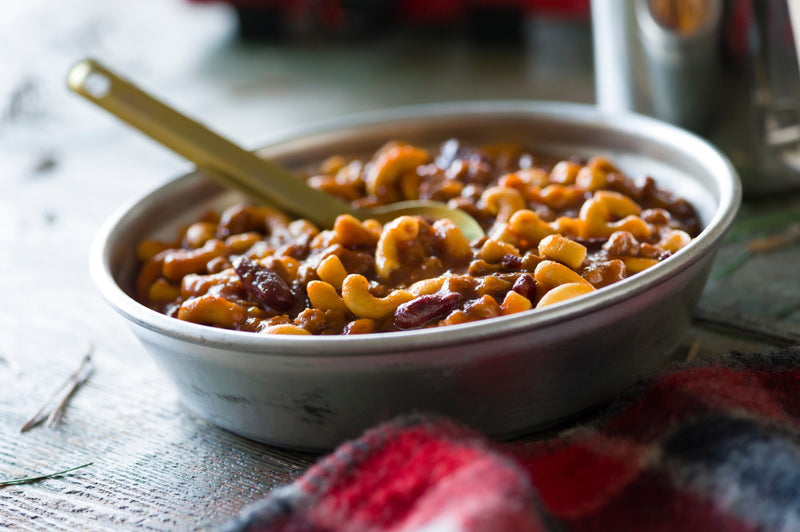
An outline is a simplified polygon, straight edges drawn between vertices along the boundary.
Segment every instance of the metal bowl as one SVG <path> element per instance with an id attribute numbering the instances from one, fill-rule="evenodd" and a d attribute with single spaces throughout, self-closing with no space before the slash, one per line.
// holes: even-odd
<path id="1" fill-rule="evenodd" d="M 706 228 L 692 243 L 672 257 L 635 276 L 582 297 L 535 311 L 443 328 L 343 337 L 266 336 L 213 328 L 176 320 L 146 308 L 129 296 L 137 267 L 135 245 L 145 237 L 171 237 L 179 226 L 197 218 L 206 208 L 223 208 L 243 198 L 221 189 L 197 173 L 186 174 L 122 208 L 103 226 L 90 253 L 93 277 L 108 302 L 130 322 L 132 329 L 178 389 L 184 403 L 210 421 L 245 437 L 285 447 L 312 450 L 328 449 L 377 422 L 408 411 L 431 411 L 450 416 L 498 438 L 511 437 L 606 401 L 644 375 L 662 366 L 687 330 L 720 241 L 732 223 L 740 201 L 740 184 L 728 160 L 708 143 L 681 129 L 642 116 L 606 116 L 590 106 L 531 102 L 474 102 L 413 107 L 341 119 L 285 134 L 260 152 L 289 166 L 306 165 L 334 153 L 367 153 L 392 138 L 430 145 L 452 137 L 476 142 L 519 141 L 539 152 L 561 155 L 607 155 L 630 176 L 648 175 L 695 205 Z"/>

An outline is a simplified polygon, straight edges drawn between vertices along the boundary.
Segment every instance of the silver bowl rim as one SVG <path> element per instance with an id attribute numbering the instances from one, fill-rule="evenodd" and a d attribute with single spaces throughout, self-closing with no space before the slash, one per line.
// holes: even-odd
<path id="1" fill-rule="evenodd" d="M 164 194 L 183 180 L 194 177 L 198 172 L 194 171 L 169 181 L 119 207 L 101 227 L 92 244 L 89 260 L 91 275 L 103 296 L 114 309 L 133 323 L 151 331 L 182 341 L 232 351 L 266 356 L 289 353 L 293 356 L 363 356 L 414 351 L 476 341 L 494 337 L 499 338 L 573 319 L 606 308 L 657 286 L 691 266 L 716 247 L 733 222 L 741 200 L 741 186 L 736 172 L 728 159 L 709 143 L 693 133 L 649 117 L 633 114 L 607 114 L 592 105 L 542 101 L 507 101 L 476 101 L 408 106 L 339 117 L 285 130 L 271 137 L 263 144 L 264 148 L 314 134 L 328 133 L 337 130 L 424 117 L 446 118 L 461 115 L 471 116 L 509 114 L 602 127 L 622 133 L 653 139 L 684 151 L 691 150 L 710 172 L 719 188 L 719 203 L 712 218 L 698 237 L 674 256 L 634 276 L 592 293 L 539 310 L 439 328 L 358 335 L 326 336 L 263 335 L 215 328 L 174 319 L 150 309 L 130 297 L 116 282 L 110 268 L 111 237 L 119 230 L 127 215 L 135 206 Z"/>

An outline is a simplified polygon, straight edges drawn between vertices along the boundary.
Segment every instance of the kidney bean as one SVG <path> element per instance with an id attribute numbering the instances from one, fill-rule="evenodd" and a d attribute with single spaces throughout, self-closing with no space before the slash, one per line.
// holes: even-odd
<path id="1" fill-rule="evenodd" d="M 533 302 L 535 298 L 535 279 L 529 274 L 521 274 L 518 278 L 510 290 L 512 290 L 527 298 Z"/>
<path id="2" fill-rule="evenodd" d="M 286 310 L 292 307 L 294 303 L 294 296 L 289 286 L 279 275 L 269 268 L 265 267 L 254 261 L 242 256 L 233 261 L 233 267 L 247 291 L 259 301 L 276 310 Z"/>
<path id="3" fill-rule="evenodd" d="M 504 268 L 510 270 L 519 270 L 522 266 L 522 257 L 509 253 L 507 253 L 502 257 L 501 262 Z"/>
<path id="4" fill-rule="evenodd" d="M 401 329 L 411 329 L 421 327 L 430 321 L 436 318 L 444 315 L 450 312 L 459 306 L 462 300 L 461 294 L 454 292 L 440 292 L 421 296 L 399 306 L 395 311 L 394 318 L 394 322 L 397 327 Z"/>

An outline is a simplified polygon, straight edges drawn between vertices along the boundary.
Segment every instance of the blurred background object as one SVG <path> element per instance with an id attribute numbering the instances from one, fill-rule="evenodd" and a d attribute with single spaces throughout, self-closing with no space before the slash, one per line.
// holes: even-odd
<path id="1" fill-rule="evenodd" d="M 739 170 L 747 193 L 752 196 L 800 189 L 800 76 L 794 36 L 790 23 L 788 0 L 592 0 L 592 12 L 597 104 L 611 112 L 635 111 L 652 115 L 702 133 L 725 151 Z"/>
<path id="2" fill-rule="evenodd" d="M 540 15 L 585 19 L 589 10 L 589 0 L 285 0 L 191 0 L 198 3 L 211 2 L 228 3 L 234 7 L 239 21 L 239 33 L 244 40 L 277 40 L 288 36 L 361 38 L 380 35 L 391 28 L 463 28 L 470 37 L 478 40 L 519 42 L 523 40 L 526 17 Z"/>

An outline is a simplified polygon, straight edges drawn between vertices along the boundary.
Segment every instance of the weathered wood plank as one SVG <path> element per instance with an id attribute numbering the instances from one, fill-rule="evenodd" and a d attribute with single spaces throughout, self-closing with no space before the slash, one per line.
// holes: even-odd
<path id="1" fill-rule="evenodd" d="M 697 313 L 698 317 L 708 322 L 732 325 L 754 333 L 790 341 L 800 341 L 800 230 L 800 196 L 757 202 L 749 202 L 744 205 L 737 220 L 720 250 Z M 764 244 L 774 240 L 778 245 L 772 249 L 752 252 L 747 248 L 755 243 Z"/>

